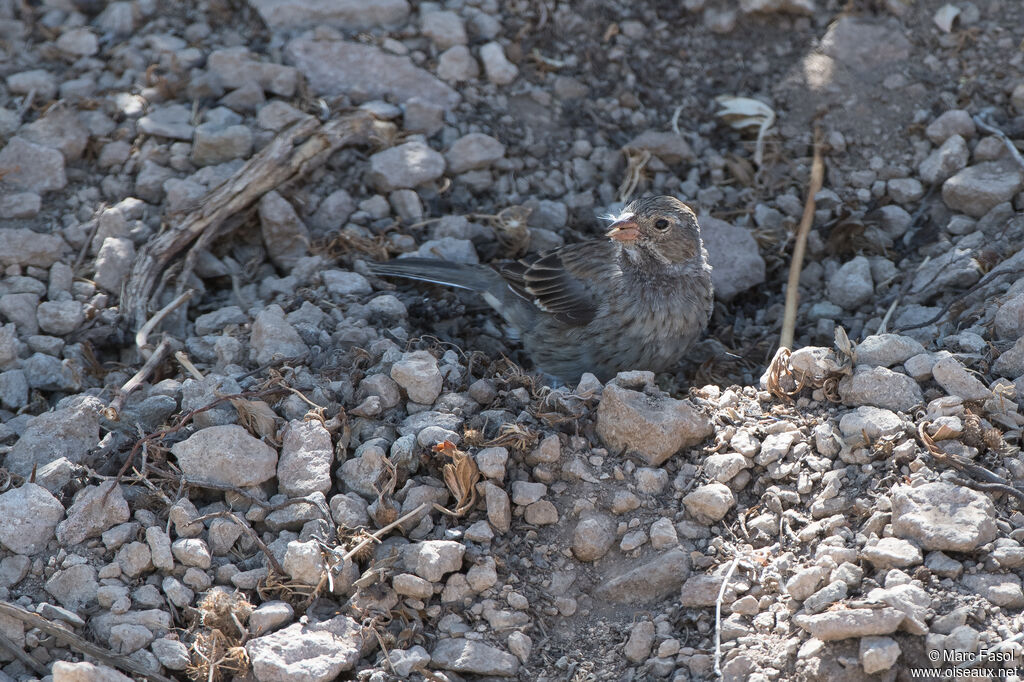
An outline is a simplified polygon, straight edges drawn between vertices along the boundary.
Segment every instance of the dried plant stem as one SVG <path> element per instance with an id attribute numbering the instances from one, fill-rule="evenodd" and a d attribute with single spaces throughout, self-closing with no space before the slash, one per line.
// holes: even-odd
<path id="1" fill-rule="evenodd" d="M 8 602 L 0 601 L 0 613 L 17 619 L 54 637 L 59 641 L 71 648 L 81 653 L 92 657 L 105 664 L 128 672 L 137 676 L 158 682 L 174 682 L 169 678 L 151 671 L 127 657 L 118 655 L 111 651 L 95 644 L 68 630 L 52 623 L 45 618 Z"/>
<path id="2" fill-rule="evenodd" d="M 813 157 L 810 182 L 801 221 L 798 228 L 789 272 L 784 315 L 779 347 L 792 349 L 799 298 L 799 281 L 806 249 L 807 238 L 813 223 L 816 204 L 815 195 L 823 188 L 824 170 L 822 155 L 822 135 L 820 127 L 816 127 L 814 132 Z"/>
<path id="3" fill-rule="evenodd" d="M 380 529 L 366 538 L 345 554 L 342 558 L 340 564 L 343 565 L 355 555 L 363 548 L 372 542 L 379 541 L 382 536 L 405 521 L 413 517 L 428 508 L 428 503 L 423 503 L 412 511 Z"/>
<path id="4" fill-rule="evenodd" d="M 179 287 L 187 281 L 198 252 L 229 227 L 235 225 L 232 221 L 252 209 L 264 194 L 305 176 L 312 170 L 324 164 L 333 153 L 342 147 L 367 143 L 374 139 L 385 139 L 392 124 L 377 121 L 369 112 L 357 111 L 321 125 L 311 117 L 298 122 L 281 133 L 242 167 L 232 178 L 207 193 L 199 203 L 200 208 L 177 220 L 172 219 L 172 226 L 152 240 L 140 251 L 124 289 L 121 308 L 130 327 L 138 329 L 145 323 L 148 308 L 158 280 L 175 258 L 189 248 L 182 270 L 178 276 Z"/>
<path id="5" fill-rule="evenodd" d="M 150 354 L 143 366 L 119 390 L 115 397 L 104 411 L 104 417 L 112 421 L 116 421 L 128 395 L 144 383 L 163 360 L 170 347 L 169 339 L 164 339 Z"/>
<path id="6" fill-rule="evenodd" d="M 0 650 L 5 650 L 13 657 L 42 678 L 50 674 L 49 670 L 21 648 L 16 642 L 10 639 L 7 635 L 0 631 Z"/>
<path id="7" fill-rule="evenodd" d="M 732 576 L 740 561 L 740 557 L 738 555 L 731 563 L 727 572 L 723 579 L 716 601 L 715 622 L 715 647 L 714 668 L 715 672 L 718 677 L 722 676 L 720 665 L 721 655 L 721 609 L 725 594 Z"/>
<path id="8" fill-rule="evenodd" d="M 146 322 L 137 332 L 135 338 L 136 345 L 143 357 L 148 359 L 151 352 L 148 340 L 148 336 L 169 314 L 183 303 L 190 299 L 194 294 L 194 290 L 190 289 L 182 293 L 166 305 L 150 318 Z"/>

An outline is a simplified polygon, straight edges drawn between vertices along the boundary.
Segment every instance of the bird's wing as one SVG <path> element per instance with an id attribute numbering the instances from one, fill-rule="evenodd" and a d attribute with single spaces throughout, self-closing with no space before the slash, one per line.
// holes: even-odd
<path id="1" fill-rule="evenodd" d="M 594 284 L 612 270 L 614 259 L 614 244 L 604 240 L 570 245 L 545 254 L 531 262 L 522 260 L 501 265 L 497 269 L 512 291 L 539 309 L 552 315 L 561 322 L 575 326 L 584 326 L 594 319 L 600 302 L 595 293 Z"/>

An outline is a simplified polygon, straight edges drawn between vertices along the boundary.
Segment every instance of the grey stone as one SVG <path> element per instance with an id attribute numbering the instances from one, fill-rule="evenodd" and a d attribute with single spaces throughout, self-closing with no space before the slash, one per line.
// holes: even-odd
<path id="1" fill-rule="evenodd" d="M 444 540 L 429 540 L 410 544 L 405 546 L 402 551 L 402 561 L 407 570 L 430 582 L 439 582 L 445 574 L 461 569 L 463 556 L 466 550 L 465 546 L 457 542 Z"/>
<path id="2" fill-rule="evenodd" d="M 294 94 L 299 73 L 294 67 L 262 61 L 245 46 L 237 46 L 212 51 L 207 59 L 206 66 L 207 70 L 214 75 L 228 88 L 238 88 L 254 82 L 263 90 L 289 99 Z M 304 9 L 312 8 L 312 3 L 292 2 L 285 0 L 278 3 L 283 11 L 289 4 L 294 17 Z M 293 109 L 285 115 L 288 124 L 302 117 L 302 113 Z M 345 2 L 327 4 L 318 3 L 324 10 L 339 9 Z M 273 102 L 260 110 L 272 107 L 279 109 L 284 102 Z M 262 3 L 261 13 L 276 0 Z M 279 112 L 277 120 L 281 121 Z M 270 129 L 280 129 L 276 126 Z"/>
<path id="3" fill-rule="evenodd" d="M 969 287 L 980 279 L 981 273 L 977 262 L 974 258 L 975 249 L 967 243 L 967 237 L 941 255 L 926 264 L 915 272 L 909 298 L 916 301 L 927 301 L 950 290 Z M 980 240 L 976 243 L 980 245 Z"/>
<path id="4" fill-rule="evenodd" d="M 915 202 L 921 198 L 924 194 L 924 188 L 919 180 L 915 178 L 894 178 L 887 181 L 887 189 L 890 196 L 899 204 L 907 204 Z"/>
<path id="5" fill-rule="evenodd" d="M 866 257 L 858 256 L 843 264 L 828 281 L 827 290 L 829 300 L 848 310 L 854 310 L 870 300 L 874 292 L 870 263 Z"/>
<path id="6" fill-rule="evenodd" d="M 577 560 L 589 562 L 596 561 L 604 556 L 612 546 L 615 538 L 615 525 L 611 518 L 602 514 L 593 513 L 584 516 L 577 524 L 574 530 L 572 545 L 572 552 Z"/>
<path id="7" fill-rule="evenodd" d="M 182 641 L 166 638 L 158 638 L 151 643 L 150 648 L 153 653 L 162 666 L 170 670 L 179 671 L 184 670 L 191 664 L 188 648 Z"/>
<path id="8" fill-rule="evenodd" d="M 870 675 L 884 671 L 893 667 L 901 654 L 901 648 L 897 641 L 890 637 L 872 636 L 861 637 L 858 654 L 860 662 L 866 674 Z"/>
<path id="9" fill-rule="evenodd" d="M 120 294 L 122 286 L 131 270 L 135 256 L 135 247 L 132 241 L 126 238 L 109 237 L 104 241 L 96 259 L 94 280 L 99 287 L 111 293 Z"/>
<path id="10" fill-rule="evenodd" d="M 76 361 L 69 359 L 61 360 L 53 355 L 37 352 L 20 363 L 31 388 L 72 393 L 80 391 L 82 387 L 82 369 Z M 35 336 L 28 339 L 46 342 L 55 338 L 46 336 Z M 57 348 L 52 348 L 48 352 L 56 352 Z M 58 339 L 57 347 L 62 345 Z M 7 461 L 12 461 L 10 454 Z"/>
<path id="11" fill-rule="evenodd" d="M 255 678 L 261 682 L 288 682 L 298 679 L 314 682 L 327 682 L 334 679 L 342 672 L 353 669 L 361 657 L 369 653 L 376 645 L 376 640 L 351 618 L 340 614 L 329 620 L 313 623 L 296 623 L 275 632 L 251 639 L 245 644 Z"/>
<path id="12" fill-rule="evenodd" d="M 32 336 L 38 334 L 38 320 L 36 313 L 39 303 L 39 295 L 34 293 L 10 293 L 0 296 L 0 314 L 9 321 L 14 323 L 19 333 L 23 336 Z"/>
<path id="13" fill-rule="evenodd" d="M 623 650 L 625 657 L 630 661 L 634 663 L 640 663 L 647 659 L 651 652 L 655 639 L 656 632 L 654 623 L 649 620 L 641 620 L 634 624 L 630 630 L 630 635 L 625 644 Z"/>
<path id="14" fill-rule="evenodd" d="M 895 436 L 903 432 L 907 427 L 903 420 L 892 411 L 871 406 L 862 406 L 845 414 L 840 421 L 840 429 L 843 435 L 843 439 L 848 447 L 857 447 L 864 446 L 882 439 Z"/>
<path id="15" fill-rule="evenodd" d="M 736 502 L 731 490 L 722 483 L 712 483 L 698 487 L 683 498 L 683 503 L 688 512 L 692 516 L 700 523 L 708 524 L 720 521 Z"/>
<path id="16" fill-rule="evenodd" d="M 871 368 L 861 365 L 856 368 L 853 376 L 847 376 L 840 380 L 838 390 L 844 403 L 851 406 L 870 405 L 894 411 L 908 412 L 915 406 L 923 402 L 923 396 L 920 386 L 908 376 L 880 367 Z"/>
<path id="17" fill-rule="evenodd" d="M 169 103 L 156 108 L 148 114 L 139 119 L 137 124 L 139 131 L 145 134 L 183 141 L 191 142 L 194 134 L 194 127 L 191 123 L 192 114 L 189 108 L 179 103 Z"/>
<path id="18" fill-rule="evenodd" d="M 89 140 L 89 132 L 80 121 L 77 113 L 73 108 L 65 106 L 54 106 L 45 115 L 21 129 L 21 136 L 27 141 L 49 147 L 60 152 L 68 162 L 80 159 Z"/>
<path id="19" fill-rule="evenodd" d="M 1024 187 L 1024 173 L 1014 161 L 1002 160 L 977 164 L 963 169 L 944 182 L 942 189 L 942 198 L 949 209 L 977 218 L 982 217 L 998 204 L 1008 201 Z"/>
<path id="20" fill-rule="evenodd" d="M 353 296 L 371 293 L 373 288 L 366 278 L 358 273 L 332 269 L 320 273 L 327 291 L 333 296 Z"/>
<path id="21" fill-rule="evenodd" d="M 264 195 L 259 201 L 259 213 L 261 233 L 267 253 L 273 263 L 279 268 L 286 271 L 291 269 L 300 258 L 309 255 L 310 238 L 309 231 L 302 222 L 292 205 L 274 190 Z"/>
<path id="22" fill-rule="evenodd" d="M 393 364 L 390 374 L 392 379 L 405 389 L 411 401 L 431 406 L 440 394 L 443 383 L 443 378 L 438 368 L 436 359 L 427 351 L 415 351 L 403 354 L 402 359 Z"/>
<path id="23" fill-rule="evenodd" d="M 62 336 L 72 333 L 83 323 L 85 315 L 82 303 L 74 300 L 65 300 L 63 301 L 46 301 L 41 303 L 37 309 L 37 318 L 40 329 L 49 334 Z"/>
<path id="24" fill-rule="evenodd" d="M 497 85 L 506 85 L 515 80 L 518 75 L 518 68 L 508 60 L 503 48 L 500 43 L 493 41 L 480 46 L 479 53 L 487 77 L 490 82 Z"/>
<path id="25" fill-rule="evenodd" d="M 704 246 L 708 253 L 708 260 L 712 267 L 712 279 L 716 299 L 729 301 L 739 294 L 765 282 L 766 278 L 766 265 L 755 240 L 748 229 L 712 217 L 708 215 L 704 215 L 699 218 Z"/>
<path id="26" fill-rule="evenodd" d="M 992 372 L 997 375 L 1009 378 L 1013 378 L 1024 376 L 1024 335 L 1022 335 L 1012 347 L 1001 353 L 992 366 Z M 1020 399 L 1024 399 L 1023 395 Z"/>
<path id="27" fill-rule="evenodd" d="M 798 616 L 794 618 L 795 623 L 806 630 L 814 637 L 823 641 L 833 641 L 856 637 L 891 634 L 898 628 L 905 618 L 905 614 L 900 610 L 889 607 L 879 609 L 856 608 L 834 611 L 804 617 Z"/>
<path id="28" fill-rule="evenodd" d="M 919 173 L 923 181 L 929 184 L 933 184 L 944 181 L 966 167 L 969 159 L 969 151 L 963 137 L 957 134 L 950 137 L 943 143 L 940 148 L 932 152 L 919 166 Z"/>
<path id="29" fill-rule="evenodd" d="M 1022 591 L 1021 580 L 1018 576 L 1012 573 L 1003 574 L 981 573 L 963 575 L 961 580 L 965 589 L 986 599 L 994 605 L 1013 610 L 1018 610 L 1024 607 L 1024 591 Z"/>
<path id="30" fill-rule="evenodd" d="M 431 664 L 441 668 L 461 673 L 507 677 L 514 677 L 519 671 L 519 660 L 513 655 L 493 646 L 474 640 L 457 638 L 453 639 L 444 639 L 438 642 L 431 654 Z"/>
<path id="31" fill-rule="evenodd" d="M 649 559 L 609 579 L 600 586 L 597 592 L 597 597 L 617 603 L 647 603 L 658 601 L 678 592 L 690 573 L 690 560 L 687 553 L 679 549 L 674 549 Z"/>
<path id="32" fill-rule="evenodd" d="M 0 372 L 0 407 L 11 410 L 17 410 L 23 407 L 28 403 L 29 393 L 29 385 L 23 370 L 18 369 Z"/>
<path id="33" fill-rule="evenodd" d="M 858 364 L 873 366 L 890 367 L 897 364 L 903 363 L 911 357 L 923 353 L 925 349 L 922 344 L 913 338 L 894 334 L 882 334 L 869 336 L 856 345 L 856 355 Z"/>
<path id="34" fill-rule="evenodd" d="M 7 86 L 11 93 L 17 95 L 26 95 L 33 91 L 41 101 L 50 101 L 57 95 L 58 89 L 57 77 L 44 69 L 34 69 L 11 74 L 6 77 Z"/>
<path id="35" fill-rule="evenodd" d="M 869 542 L 860 552 L 860 558 L 871 562 L 877 569 L 900 568 L 916 566 L 923 562 L 923 556 L 920 548 L 908 541 L 897 537 L 884 537 L 873 544 Z"/>
<path id="36" fill-rule="evenodd" d="M 257 315 L 252 326 L 250 357 L 258 364 L 263 365 L 278 359 L 292 359 L 304 357 L 309 353 L 309 348 L 296 331 L 285 319 L 283 309 L 274 303 L 266 307 Z"/>
<path id="37" fill-rule="evenodd" d="M 469 41 L 462 18 L 454 11 L 431 11 L 421 10 L 421 33 L 429 38 L 441 51 L 456 45 L 464 45 Z"/>
<path id="38" fill-rule="evenodd" d="M 968 552 L 994 539 L 997 535 L 995 508 L 990 498 L 982 493 L 946 482 L 934 482 L 915 487 L 899 486 L 894 489 L 891 501 L 893 532 L 898 537 L 912 539 L 925 550 Z"/>
<path id="39" fill-rule="evenodd" d="M 64 607 L 73 611 L 77 611 L 96 599 L 99 585 L 96 576 L 96 571 L 92 566 L 83 563 L 71 566 L 66 569 L 56 572 L 45 584 L 46 591 L 53 595 Z"/>
<path id="40" fill-rule="evenodd" d="M 5 226 L 0 232 L 0 265 L 6 266 L 11 265 L 34 266 L 42 268 L 48 268 L 62 258 L 67 246 L 64 240 L 58 235 L 36 232 L 28 229 Z"/>
<path id="41" fill-rule="evenodd" d="M 81 462 L 91 448 L 98 444 L 100 411 L 105 405 L 95 397 L 85 397 L 68 407 L 41 414 L 31 419 L 21 436 L 4 460 L 4 466 L 13 473 L 28 477 L 35 466 L 42 466 L 63 456 L 75 463 Z"/>
<path id="42" fill-rule="evenodd" d="M 68 30 L 61 34 L 59 38 L 55 41 L 55 46 L 63 52 L 75 57 L 91 56 L 97 53 L 99 49 L 99 44 L 96 35 L 87 28 L 83 27 Z"/>
<path id="43" fill-rule="evenodd" d="M 193 141 L 191 157 L 192 162 L 200 166 L 206 166 L 219 164 L 236 159 L 248 157 L 252 150 L 253 142 L 253 134 L 251 129 L 244 125 L 226 125 L 210 122 L 205 122 L 196 127 Z"/>
<path id="44" fill-rule="evenodd" d="M 64 509 L 60 502 L 46 489 L 33 483 L 26 483 L 20 487 L 11 489 L 0 495 L 0 544 L 11 551 L 20 554 L 31 555 L 43 550 L 54 536 L 57 525 L 64 518 Z"/>
<path id="45" fill-rule="evenodd" d="M 479 76 L 479 65 L 466 45 L 456 45 L 444 51 L 438 58 L 436 69 L 437 76 L 448 83 L 456 83 L 474 80 Z"/>
<path id="46" fill-rule="evenodd" d="M 503 158 L 505 153 L 505 145 L 493 137 L 482 133 L 469 133 L 455 141 L 445 155 L 449 172 L 455 174 L 486 167 Z"/>
<path id="47" fill-rule="evenodd" d="M 1020 339 L 1024 334 L 1024 293 L 1019 293 L 1002 302 L 997 310 L 994 322 L 996 335 L 998 338 L 1011 341 Z"/>
<path id="48" fill-rule="evenodd" d="M 28 218 L 38 214 L 42 205 L 42 199 L 38 193 L 27 191 L 25 192 L 8 192 L 0 196 L 0 219 Z"/>
<path id="49" fill-rule="evenodd" d="M 0 152 L 0 175 L 6 185 L 19 189 L 29 190 L 39 193 L 62 189 L 68 184 L 65 173 L 65 160 L 61 152 L 46 146 L 34 143 L 17 136 L 10 139 L 6 145 Z"/>
<path id="50" fill-rule="evenodd" d="M 450 237 L 443 237 L 439 239 L 434 239 L 423 242 L 417 251 L 408 255 L 424 258 L 433 258 L 452 262 L 468 264 L 479 264 L 479 258 L 472 241 L 468 239 L 458 239 Z"/>
<path id="51" fill-rule="evenodd" d="M 443 156 L 422 142 L 412 141 L 379 152 L 371 156 L 368 179 L 379 191 L 388 192 L 396 189 L 411 188 L 437 179 L 444 174 L 446 164 Z"/>
<path id="52" fill-rule="evenodd" d="M 275 476 L 278 457 L 275 450 L 262 441 L 250 435 L 243 427 L 235 425 L 210 426 L 200 430 L 185 440 L 174 444 L 171 450 L 187 480 L 192 480 L 239 487 L 257 485 Z"/>
<path id="53" fill-rule="evenodd" d="M 58 525 L 56 531 L 57 540 L 64 546 L 76 545 L 86 539 L 99 536 L 102 532 L 117 524 L 126 522 L 130 517 L 128 505 L 123 496 L 121 488 L 112 482 L 86 487 L 77 494 L 71 506 L 67 511 L 67 518 Z"/>
<path id="54" fill-rule="evenodd" d="M 658 466 L 681 449 L 695 445 L 711 434 L 712 426 L 708 418 L 686 401 L 675 400 L 666 396 L 652 396 L 622 388 L 613 383 L 605 387 L 597 413 L 597 433 L 606 446 L 616 452 L 624 452 L 639 455 L 648 465 Z"/>
<path id="55" fill-rule="evenodd" d="M 413 65 L 408 57 L 390 54 L 374 46 L 345 41 L 312 41 L 308 35 L 289 41 L 285 49 L 286 56 L 307 78 L 313 91 L 327 96 L 348 95 L 357 96 L 361 99 L 383 99 L 402 103 L 417 97 L 447 110 L 453 108 L 461 99 L 457 92 L 429 73 Z"/>
<path id="56" fill-rule="evenodd" d="M 964 138 L 973 138 L 976 132 L 976 126 L 969 112 L 965 110 L 949 110 L 939 116 L 926 127 L 925 134 L 936 145 L 942 144 L 953 135 L 958 135 Z"/>
<path id="57" fill-rule="evenodd" d="M 977 377 L 972 374 L 952 355 L 947 355 L 938 359 L 932 367 L 932 374 L 935 380 L 949 395 L 961 397 L 965 400 L 983 400 L 992 397 L 992 392 Z"/>
<path id="58" fill-rule="evenodd" d="M 131 678 L 124 675 L 115 669 L 104 665 L 98 665 L 84 661 L 80 662 L 58 661 L 53 662 L 52 671 L 53 682 L 131 682 Z"/>
<path id="59" fill-rule="evenodd" d="M 253 5 L 271 29 L 277 31 L 301 28 L 314 28 L 322 26 L 328 26 L 343 30 L 362 29 L 383 26 L 397 26 L 406 20 L 410 12 L 409 4 L 404 0 L 375 0 L 371 4 L 357 0 L 332 0 L 328 2 L 311 2 L 299 0 L 254 0 Z"/>
<path id="60" fill-rule="evenodd" d="M 294 497 L 301 497 L 315 491 L 326 493 L 330 488 L 332 483 L 330 473 L 334 457 L 334 449 L 330 434 L 319 421 L 292 420 L 283 431 L 280 458 L 277 467 L 277 473 L 280 491 Z"/>

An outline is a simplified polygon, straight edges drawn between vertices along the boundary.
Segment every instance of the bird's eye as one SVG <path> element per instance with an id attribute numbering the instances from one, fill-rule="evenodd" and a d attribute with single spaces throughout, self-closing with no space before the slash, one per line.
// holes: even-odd
<path id="1" fill-rule="evenodd" d="M 663 231 L 669 229 L 669 222 L 666 218 L 661 218 L 654 222 L 654 227 L 659 230 Z"/>

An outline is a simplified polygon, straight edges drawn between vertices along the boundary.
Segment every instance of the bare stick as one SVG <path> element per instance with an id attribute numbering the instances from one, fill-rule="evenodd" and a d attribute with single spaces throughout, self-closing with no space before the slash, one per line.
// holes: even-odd
<path id="1" fill-rule="evenodd" d="M 807 238 L 813 223 L 816 204 L 815 195 L 822 189 L 824 172 L 822 156 L 822 135 L 820 127 L 816 127 L 814 132 L 813 157 L 810 182 L 803 213 L 796 237 L 789 273 L 783 322 L 780 340 L 780 347 L 792 349 L 799 298 L 799 281 L 806 249 Z"/>
<path id="2" fill-rule="evenodd" d="M 42 678 L 50 674 L 49 670 L 21 648 L 16 642 L 11 639 L 2 631 L 0 631 L 0 649 L 6 650 L 9 654 L 15 658 L 28 668 L 32 670 Z"/>
<path id="3" fill-rule="evenodd" d="M 190 523 L 202 522 L 208 519 L 215 518 L 227 518 L 231 520 L 254 541 L 266 557 L 271 566 L 276 573 L 282 576 L 287 575 L 283 568 L 267 545 L 261 539 L 254 529 L 250 526 L 242 521 L 236 514 L 228 510 L 221 510 L 193 519 Z"/>
<path id="4" fill-rule="evenodd" d="M 725 594 L 731 578 L 740 561 L 740 557 L 736 556 L 732 562 L 724 578 L 718 595 L 716 601 L 715 651 L 714 668 L 716 675 L 720 677 L 722 676 L 720 665 L 721 653 L 721 609 Z"/>
<path id="5" fill-rule="evenodd" d="M 96 659 L 109 666 L 121 669 L 135 675 L 159 682 L 174 682 L 169 678 L 151 671 L 129 658 L 118 655 L 107 649 L 92 643 L 80 636 L 62 627 L 55 625 L 45 618 L 5 601 L 0 601 L 0 613 L 4 614 L 22 621 L 54 637 L 71 648 Z"/>
<path id="6" fill-rule="evenodd" d="M 161 274 L 180 253 L 198 240 L 206 243 L 236 216 L 250 208 L 266 193 L 306 174 L 325 163 L 334 152 L 345 146 L 368 143 L 376 137 L 385 138 L 392 124 L 377 121 L 369 112 L 356 111 L 322 125 L 312 118 L 303 119 L 281 133 L 249 161 L 229 180 L 207 193 L 197 204 L 201 207 L 155 238 L 142 249 L 136 259 L 122 299 L 123 313 L 131 328 L 140 329 L 145 322 L 151 295 Z M 187 269 L 180 274 L 181 281 L 187 279 Z"/>
<path id="7" fill-rule="evenodd" d="M 177 297 L 165 306 L 148 320 L 136 334 L 135 343 L 143 357 L 148 359 L 150 352 L 149 348 L 148 335 L 175 309 L 194 295 L 194 290 L 188 290 Z"/>
<path id="8" fill-rule="evenodd" d="M 367 537 L 344 555 L 340 563 L 342 565 L 354 556 L 364 547 L 375 541 L 379 541 L 382 536 L 405 521 L 429 507 L 427 503 L 423 503 L 414 510 L 396 520 Z"/>
<path id="9" fill-rule="evenodd" d="M 198 381 L 203 381 L 205 378 L 203 374 L 199 371 L 183 351 L 177 351 L 174 356 L 181 366 Z"/>
<path id="10" fill-rule="evenodd" d="M 150 354 L 143 366 L 119 389 L 117 394 L 108 407 L 104 411 L 104 417 L 112 421 L 118 420 L 119 414 L 129 394 L 143 384 L 163 360 L 170 347 L 169 339 L 164 339 Z"/>

